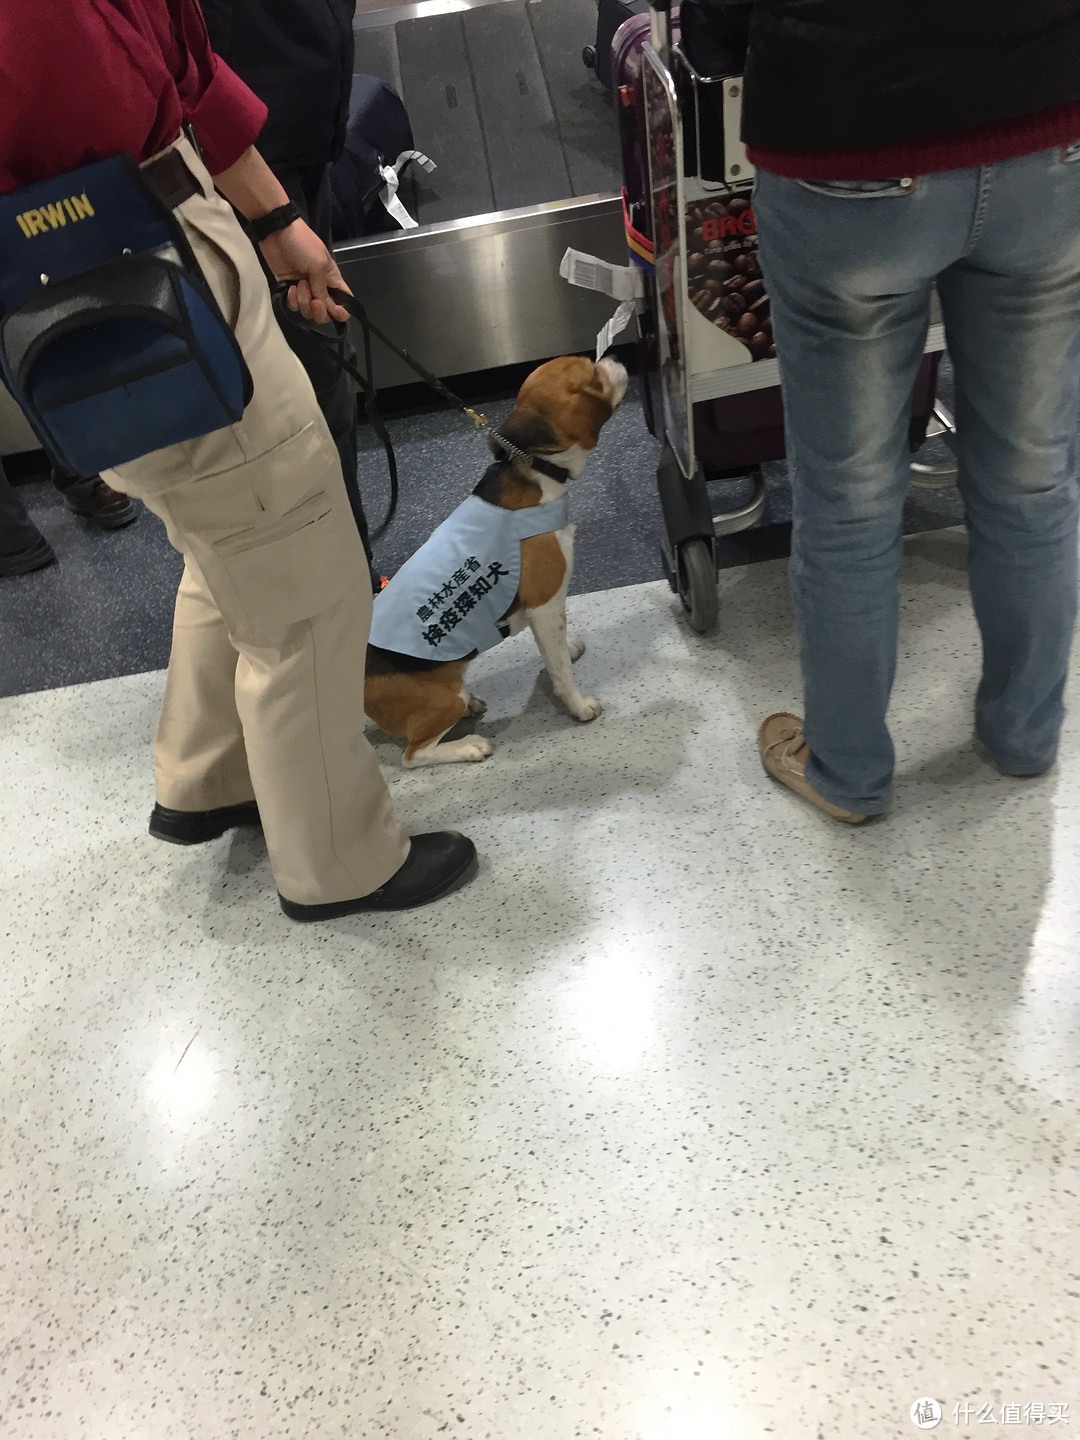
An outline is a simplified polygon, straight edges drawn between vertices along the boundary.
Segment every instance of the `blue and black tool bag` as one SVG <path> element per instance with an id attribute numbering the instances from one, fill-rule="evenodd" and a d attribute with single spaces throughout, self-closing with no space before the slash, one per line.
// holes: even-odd
<path id="1" fill-rule="evenodd" d="M 251 397 L 252 380 L 236 341 L 205 280 L 179 223 L 145 183 L 137 165 L 128 155 L 96 163 L 0 197 L 0 374 L 54 461 L 76 474 L 89 475 L 237 422 Z"/>

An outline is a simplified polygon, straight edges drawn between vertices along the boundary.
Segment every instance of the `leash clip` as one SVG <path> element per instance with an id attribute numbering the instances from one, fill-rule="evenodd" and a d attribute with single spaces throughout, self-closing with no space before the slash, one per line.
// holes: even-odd
<path id="1" fill-rule="evenodd" d="M 464 412 L 473 422 L 477 430 L 486 430 L 491 428 L 486 416 L 470 407 L 462 405 L 462 408 Z"/>

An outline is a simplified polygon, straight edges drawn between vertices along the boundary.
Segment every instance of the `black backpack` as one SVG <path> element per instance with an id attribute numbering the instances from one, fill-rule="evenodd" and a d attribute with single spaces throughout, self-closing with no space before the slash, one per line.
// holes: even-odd
<path id="1" fill-rule="evenodd" d="M 343 153 L 332 169 L 332 231 L 335 241 L 339 242 L 371 233 L 400 228 L 379 201 L 384 182 L 380 172 L 380 165 L 393 165 L 401 154 L 414 148 L 412 129 L 403 101 L 392 87 L 374 76 L 359 74 L 353 76 L 348 125 Z M 415 210 L 406 197 L 406 209 Z"/>

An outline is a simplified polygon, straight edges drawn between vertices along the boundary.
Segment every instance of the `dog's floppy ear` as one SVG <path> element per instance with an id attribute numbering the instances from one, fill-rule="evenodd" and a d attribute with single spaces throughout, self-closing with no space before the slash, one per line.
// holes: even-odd
<path id="1" fill-rule="evenodd" d="M 511 444 L 525 452 L 549 451 L 556 452 L 561 448 L 558 438 L 548 421 L 534 411 L 517 406 L 505 424 L 498 427 L 498 432 Z M 496 441 L 489 441 L 493 452 L 500 458 L 505 458 Z"/>
<path id="2" fill-rule="evenodd" d="M 562 418 L 562 422 L 569 440 L 588 450 L 596 446 L 602 426 L 611 418 L 614 409 L 610 392 L 594 374 L 586 383 L 574 386 Z"/>

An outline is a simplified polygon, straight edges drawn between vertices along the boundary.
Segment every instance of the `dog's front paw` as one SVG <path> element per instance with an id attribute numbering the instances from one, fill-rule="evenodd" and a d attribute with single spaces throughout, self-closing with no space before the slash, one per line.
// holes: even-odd
<path id="1" fill-rule="evenodd" d="M 603 707 L 599 701 L 593 697 L 581 697 L 569 703 L 570 713 L 579 721 L 585 723 L 597 718 L 602 712 Z"/>
<path id="2" fill-rule="evenodd" d="M 570 656 L 572 662 L 575 662 L 584 654 L 586 647 L 584 642 L 577 638 L 567 636 L 567 646 Z"/>
<path id="3" fill-rule="evenodd" d="M 471 716 L 479 716 L 485 714 L 487 707 L 487 702 L 474 694 L 469 694 L 467 702 L 467 714 Z"/>
<path id="4" fill-rule="evenodd" d="M 459 742 L 461 747 L 459 753 L 460 759 L 470 762 L 480 762 L 492 755 L 494 746 L 488 740 L 478 736 L 473 736 Z"/>

